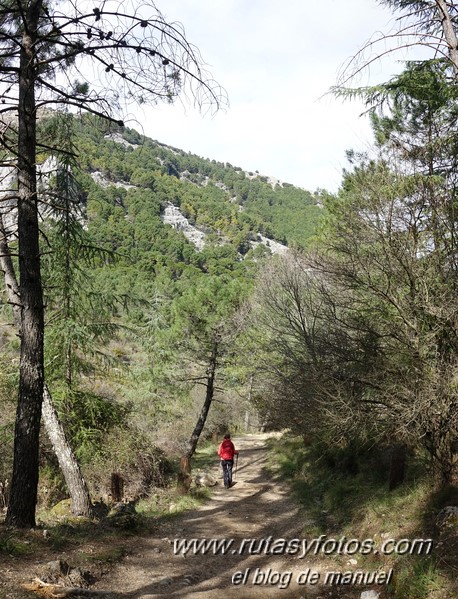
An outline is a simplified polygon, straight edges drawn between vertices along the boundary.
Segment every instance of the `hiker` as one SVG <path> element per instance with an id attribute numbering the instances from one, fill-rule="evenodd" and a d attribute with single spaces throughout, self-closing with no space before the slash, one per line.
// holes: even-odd
<path id="1" fill-rule="evenodd" d="M 230 488 L 232 485 L 232 471 L 234 455 L 238 455 L 239 452 L 235 449 L 233 442 L 231 441 L 231 437 L 229 433 L 226 433 L 223 440 L 220 445 L 218 450 L 218 454 L 221 459 L 221 463 L 223 471 L 224 479 L 224 485 L 226 489 Z"/>

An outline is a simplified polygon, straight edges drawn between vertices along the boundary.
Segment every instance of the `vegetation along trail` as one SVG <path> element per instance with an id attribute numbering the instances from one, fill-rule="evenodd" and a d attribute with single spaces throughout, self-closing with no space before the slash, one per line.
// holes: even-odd
<path id="1" fill-rule="evenodd" d="M 301 538 L 307 534 L 303 527 L 304 515 L 300 516 L 287 484 L 272 476 L 266 468 L 267 454 L 265 442 L 269 434 L 258 434 L 235 439 L 236 446 L 240 451 L 239 463 L 233 486 L 230 490 L 225 490 L 220 479 L 209 502 L 199 509 L 187 512 L 159 526 L 155 534 L 142 541 L 111 574 L 96 586 L 101 595 L 116 599 L 150 599 L 161 597 L 202 599 L 263 597 L 300 598 L 360 597 L 361 590 L 354 593 L 347 587 L 344 594 L 332 587 L 297 585 L 297 576 L 308 569 L 321 573 L 332 568 L 332 557 L 318 558 L 301 558 L 300 553 L 275 555 L 265 549 L 275 540 Z M 217 539 L 234 540 L 227 554 L 210 550 L 205 555 L 189 550 L 186 555 L 174 551 L 174 539 L 186 540 Z M 216 465 L 214 474 L 221 478 Z M 265 585 L 266 575 L 270 575 L 270 581 Z M 254 550 L 258 554 L 250 555 L 250 547 Z M 246 547 L 241 556 L 240 547 Z M 242 575 L 247 579 L 244 585 Z"/>

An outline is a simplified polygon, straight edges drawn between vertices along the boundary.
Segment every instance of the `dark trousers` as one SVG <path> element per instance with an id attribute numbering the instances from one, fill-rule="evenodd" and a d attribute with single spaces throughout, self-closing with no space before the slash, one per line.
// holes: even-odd
<path id="1" fill-rule="evenodd" d="M 233 460 L 221 460 L 222 470 L 223 468 L 224 485 L 225 487 L 229 487 L 232 483 L 232 474 Z"/>

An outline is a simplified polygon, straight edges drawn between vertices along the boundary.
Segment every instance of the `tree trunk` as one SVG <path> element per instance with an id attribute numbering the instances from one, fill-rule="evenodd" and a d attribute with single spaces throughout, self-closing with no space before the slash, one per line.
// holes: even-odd
<path id="1" fill-rule="evenodd" d="M 177 477 L 177 490 L 179 494 L 184 495 L 188 493 L 191 485 L 191 468 L 190 459 L 186 454 L 180 458 L 180 470 Z"/>
<path id="2" fill-rule="evenodd" d="M 57 412 L 52 403 L 52 399 L 47 385 L 45 383 L 43 397 L 43 419 L 46 431 L 52 446 L 65 480 L 72 502 L 72 513 L 77 516 L 84 516 L 91 517 L 93 514 L 93 508 L 88 488 L 86 483 L 82 475 L 79 465 L 69 444 L 66 437 L 65 432 L 59 420 Z"/>
<path id="3" fill-rule="evenodd" d="M 183 482 L 189 479 L 191 471 L 191 459 L 194 454 L 202 431 L 205 424 L 214 395 L 214 385 L 217 365 L 218 347 L 218 340 L 214 338 L 212 346 L 212 351 L 207 371 L 206 394 L 204 403 L 196 425 L 188 442 L 188 447 L 186 452 L 182 457 L 180 461 L 180 469 L 179 484 L 183 484 Z"/>
<path id="4" fill-rule="evenodd" d="M 400 444 L 392 448 L 391 453 L 390 460 L 389 483 L 389 490 L 391 491 L 395 489 L 403 483 L 405 479 L 406 461 L 406 456 L 407 454 L 406 447 Z"/>
<path id="5" fill-rule="evenodd" d="M 437 5 L 444 35 L 449 51 L 449 56 L 452 63 L 455 77 L 458 77 L 458 41 L 454 27 L 454 22 L 449 10 L 446 0 L 435 0 Z"/>
<path id="6" fill-rule="evenodd" d="M 44 326 L 44 313 L 40 264 L 36 164 L 36 113 L 35 92 L 36 70 L 35 43 L 37 39 L 37 27 L 41 6 L 41 1 L 30 4 L 23 18 L 26 22 L 20 51 L 18 121 L 18 226 L 21 315 L 21 342 L 19 392 L 15 430 L 13 471 L 10 498 L 5 524 L 21 527 L 34 527 L 39 473 L 39 439 L 44 377 L 43 342 Z"/>
<path id="7" fill-rule="evenodd" d="M 119 473 L 111 473 L 111 498 L 112 502 L 116 503 L 121 502 L 123 498 L 124 488 L 124 481 L 122 477 Z"/>
<path id="8" fill-rule="evenodd" d="M 45 429 L 56 456 L 72 500 L 72 514 L 90 517 L 94 514 L 92 504 L 87 485 L 83 477 L 78 463 L 71 448 L 52 402 L 52 398 L 48 387 L 44 384 L 43 397 L 43 407 L 42 416 Z M 8 300 L 12 306 L 14 321 L 20 337 L 21 335 L 21 319 L 20 306 L 21 300 L 15 270 L 11 259 L 7 237 L 2 215 L 0 213 L 0 266 L 4 274 Z"/>

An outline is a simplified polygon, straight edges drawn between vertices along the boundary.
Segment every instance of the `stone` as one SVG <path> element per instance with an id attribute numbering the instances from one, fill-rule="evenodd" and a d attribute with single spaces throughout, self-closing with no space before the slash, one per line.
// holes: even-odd
<path id="1" fill-rule="evenodd" d="M 135 507 L 135 502 L 131 501 L 132 502 L 118 502 L 113 505 L 109 512 L 107 516 L 109 518 L 118 517 L 118 516 L 127 514 L 134 515 L 137 513 Z"/>
<path id="2" fill-rule="evenodd" d="M 458 506 L 447 506 L 441 509 L 436 518 L 436 523 L 439 529 L 454 528 L 458 528 Z"/>
<path id="3" fill-rule="evenodd" d="M 93 503 L 93 513 L 95 517 L 100 519 L 105 517 L 107 516 L 109 512 L 109 508 L 105 502 L 101 501 L 97 501 Z"/>
<path id="4" fill-rule="evenodd" d="M 135 508 L 135 502 L 119 502 L 112 506 L 106 518 L 106 522 L 117 528 L 128 530 L 135 529 L 138 524 L 138 514 Z"/>
<path id="5" fill-rule="evenodd" d="M 72 516 L 71 508 L 72 504 L 70 497 L 59 502 L 51 508 L 51 514 L 59 518 L 63 518 L 70 517 Z"/>
<path id="6" fill-rule="evenodd" d="M 95 581 L 94 580 L 90 573 L 86 571 L 84 571 L 79 568 L 71 568 L 67 576 L 68 581 L 72 586 L 85 588 Z"/>
<path id="7" fill-rule="evenodd" d="M 350 565 L 357 565 L 358 563 L 358 561 L 356 559 L 352 558 L 348 561 L 349 566 Z"/>
<path id="8" fill-rule="evenodd" d="M 42 570 L 41 577 L 44 581 L 50 583 L 54 582 L 58 582 L 61 578 L 67 575 L 70 569 L 70 568 L 67 562 L 63 560 L 56 560 L 48 562 L 44 565 Z"/>
<path id="9" fill-rule="evenodd" d="M 193 243 L 198 250 L 202 250 L 205 244 L 205 233 L 201 231 L 189 223 L 188 219 L 182 214 L 179 208 L 171 203 L 168 203 L 161 217 L 164 223 L 170 225 L 178 231 L 181 231 L 190 242 Z"/>
<path id="10" fill-rule="evenodd" d="M 216 485 L 217 485 L 217 480 L 213 477 L 207 473 L 198 473 L 195 477 L 195 482 L 196 486 L 205 487 L 212 487 Z"/>
<path id="11" fill-rule="evenodd" d="M 60 559 L 46 563 L 40 569 L 40 580 L 45 584 L 52 584 L 75 587 L 86 588 L 95 581 L 90 572 L 81 570 L 80 568 L 72 567 L 65 561 Z"/>

